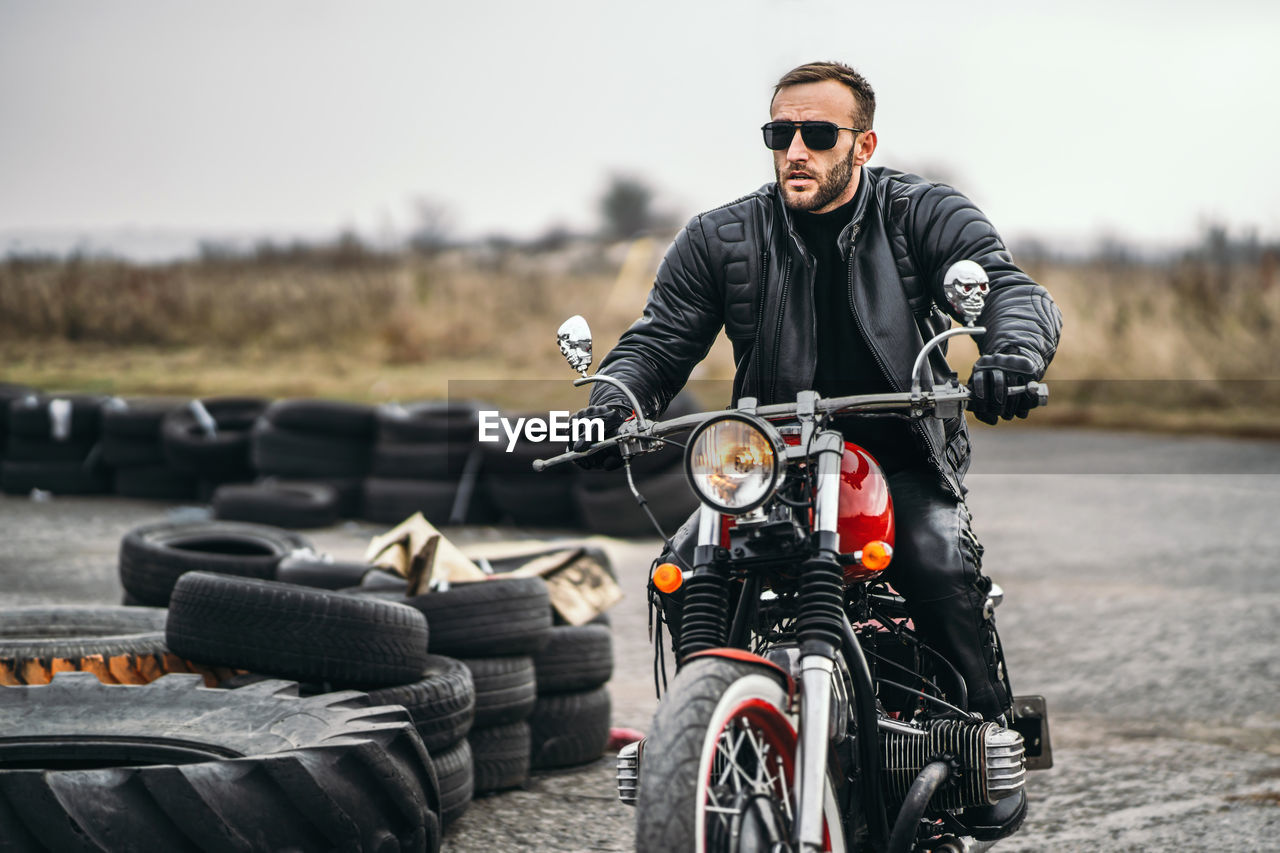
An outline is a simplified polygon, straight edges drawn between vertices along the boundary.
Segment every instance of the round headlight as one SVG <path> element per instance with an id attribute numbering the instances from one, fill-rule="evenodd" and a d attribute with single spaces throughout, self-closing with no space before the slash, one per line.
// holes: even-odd
<path id="1" fill-rule="evenodd" d="M 740 413 L 730 413 L 705 422 L 691 436 L 686 457 L 686 472 L 696 494 L 707 504 L 723 513 L 740 515 L 759 507 L 772 496 L 782 479 L 784 446 L 774 438 L 768 426 L 754 417 Z"/>

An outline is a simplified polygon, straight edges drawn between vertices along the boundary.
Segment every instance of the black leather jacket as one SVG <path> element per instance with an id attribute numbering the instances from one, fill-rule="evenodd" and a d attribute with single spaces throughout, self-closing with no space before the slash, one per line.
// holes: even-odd
<path id="1" fill-rule="evenodd" d="M 665 254 L 643 314 L 600 365 L 600 371 L 626 381 L 650 417 L 659 415 L 709 351 L 722 326 L 732 342 L 736 371 L 732 397 L 754 396 L 761 404 L 792 401 L 798 391 L 811 388 L 816 364 L 813 261 L 794 228 L 774 182 L 747 196 L 692 218 Z M 1017 267 L 991 223 L 967 198 L 948 186 L 889 169 L 863 167 L 852 220 L 839 236 L 838 245 L 848 261 L 849 307 L 885 377 L 896 390 L 909 390 L 912 362 L 927 338 L 951 325 L 952 310 L 942 292 L 942 277 L 948 266 L 959 259 L 973 259 L 987 271 L 992 288 L 978 323 L 989 330 L 976 340 L 981 353 L 1018 353 L 1031 359 L 1041 377 L 1056 350 L 1062 319 L 1049 294 Z M 916 435 L 947 486 L 959 496 L 969 457 L 968 432 L 962 417 L 941 423 L 933 418 L 917 422 Z M 619 391 L 598 383 L 591 394 L 592 404 L 626 404 Z M 930 363 L 936 382 L 954 376 L 941 353 L 935 353 Z"/>

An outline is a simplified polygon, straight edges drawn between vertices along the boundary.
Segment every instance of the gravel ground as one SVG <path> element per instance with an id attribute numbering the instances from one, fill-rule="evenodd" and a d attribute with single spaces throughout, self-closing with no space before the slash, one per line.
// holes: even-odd
<path id="1" fill-rule="evenodd" d="M 1057 766 L 1030 778 L 1031 813 L 1023 832 L 996 848 L 1003 851 L 1280 850 L 1280 585 L 1275 572 L 1280 563 L 1280 445 L 1257 442 L 1006 428 L 975 433 L 975 468 L 968 481 L 976 530 L 986 546 L 985 568 L 1007 591 L 999 619 L 1016 691 L 1048 696 Z M 56 602 L 117 603 L 121 593 L 115 569 L 119 538 L 132 527 L 160 517 L 200 510 L 123 499 L 61 498 L 42 503 L 0 496 L 0 606 Z M 629 850 L 633 813 L 614 798 L 611 756 L 587 768 L 539 775 L 522 789 L 476 800 L 445 842 L 451 851 L 564 850 Z M 614 611 L 616 670 L 611 686 L 615 725 L 646 729 L 655 705 L 642 585 L 657 541 L 601 540 L 614 558 L 627 599 Z M 351 523 L 307 535 L 337 558 L 359 557 L 375 526 Z M 449 531 L 459 543 L 548 535 L 542 532 L 474 528 Z"/>

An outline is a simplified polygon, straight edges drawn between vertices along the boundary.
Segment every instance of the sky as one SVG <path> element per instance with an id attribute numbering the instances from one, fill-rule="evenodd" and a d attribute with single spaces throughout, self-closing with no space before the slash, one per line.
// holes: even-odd
<path id="1" fill-rule="evenodd" d="M 657 189 L 663 207 L 682 218 L 733 199 L 772 179 L 771 158 L 759 139 L 773 84 L 788 68 L 813 59 L 843 60 L 864 73 L 878 93 L 876 163 L 950 181 L 977 201 L 1010 241 L 1032 237 L 1073 250 L 1109 237 L 1156 249 L 1192 241 L 1208 221 L 1280 239 L 1280 49 L 1280 3 L 1261 0 L 1202 2 L 967 2 L 866 3 L 853 0 L 651 0 L 647 2 L 326 2 L 95 2 L 0 0 L 0 252 L 79 238 L 100 247 L 171 243 L 185 236 L 330 235 L 349 228 L 375 240 L 393 240 L 414 228 L 420 202 L 443 211 L 455 235 L 532 237 L 553 225 L 587 230 L 599 224 L 599 200 L 612 174 L 639 175 Z"/>

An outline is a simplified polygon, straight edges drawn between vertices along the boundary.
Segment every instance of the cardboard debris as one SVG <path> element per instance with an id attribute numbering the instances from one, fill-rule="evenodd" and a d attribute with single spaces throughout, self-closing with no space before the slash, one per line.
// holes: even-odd
<path id="1" fill-rule="evenodd" d="M 571 546 L 534 556 L 514 571 L 491 578 L 422 516 L 418 512 L 391 530 L 371 540 L 365 554 L 366 562 L 389 569 L 407 579 L 409 596 L 425 593 L 439 582 L 446 580 L 450 583 L 477 581 L 500 582 L 503 577 L 542 577 L 548 586 L 552 607 L 570 625 L 582 625 L 622 600 L 622 591 L 600 562 L 579 546 Z M 544 551 L 546 542 L 520 543 L 527 550 L 532 546 Z"/>
<path id="2" fill-rule="evenodd" d="M 451 582 L 486 579 L 486 575 L 468 558 L 418 512 L 388 532 L 372 538 L 365 554 L 365 561 L 388 569 L 406 578 L 408 582 L 407 596 L 421 594 L 434 584 L 445 580 Z"/>
<path id="3" fill-rule="evenodd" d="M 508 577 L 542 576 L 548 586 L 552 607 L 570 625 L 584 625 L 599 614 L 621 601 L 623 593 L 601 563 L 579 546 L 533 558 L 514 572 L 508 573 Z"/>

